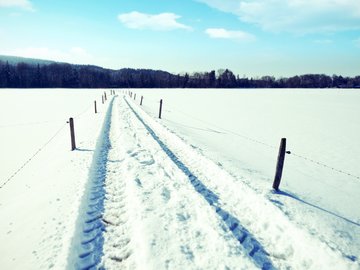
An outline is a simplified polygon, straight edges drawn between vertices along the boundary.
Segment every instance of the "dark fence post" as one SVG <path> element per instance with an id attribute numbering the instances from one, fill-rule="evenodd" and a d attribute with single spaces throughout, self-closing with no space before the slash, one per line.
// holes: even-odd
<path id="1" fill-rule="evenodd" d="M 141 96 L 140 106 L 142 106 L 143 98 L 143 96 Z"/>
<path id="2" fill-rule="evenodd" d="M 97 106 L 96 101 L 95 99 L 94 104 L 95 114 L 97 114 Z"/>
<path id="3" fill-rule="evenodd" d="M 76 149 L 75 137 L 74 124 L 73 118 L 70 118 L 69 121 L 70 127 L 71 143 L 71 149 L 72 151 Z"/>
<path id="4" fill-rule="evenodd" d="M 282 138 L 281 141 L 278 156 L 276 168 L 276 171 L 274 180 L 272 188 L 273 187 L 277 192 L 279 189 L 279 187 L 281 180 L 283 170 L 284 162 L 286 151 L 286 138 Z"/>
<path id="5" fill-rule="evenodd" d="M 102 104 L 104 104 L 104 96 L 102 94 Z"/>
<path id="6" fill-rule="evenodd" d="M 104 96 L 106 102 L 107 99 L 106 92 L 104 92 Z"/>
<path id="7" fill-rule="evenodd" d="M 163 101 L 161 98 L 160 102 L 159 115 L 159 119 L 161 119 L 162 111 L 162 107 Z"/>
<path id="8" fill-rule="evenodd" d="M 134 95 L 134 100 L 136 100 L 136 92 Z"/>

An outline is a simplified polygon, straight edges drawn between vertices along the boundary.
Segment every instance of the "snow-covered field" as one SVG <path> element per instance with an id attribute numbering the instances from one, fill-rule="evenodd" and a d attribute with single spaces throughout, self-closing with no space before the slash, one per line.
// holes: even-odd
<path id="1" fill-rule="evenodd" d="M 0 269 L 47 269 L 53 267 L 58 269 L 65 268 L 67 256 L 74 230 L 81 198 L 88 178 L 88 171 L 92 160 L 93 152 L 100 129 L 103 123 L 105 113 L 108 105 L 100 105 L 103 91 L 97 90 L 71 90 L 57 89 L 31 90 L 27 89 L 15 90 L 1 89 L 0 94 L 0 147 L 1 151 L 0 158 L 1 169 L 0 174 L 0 254 Z M 69 127 L 67 123 L 69 117 L 74 117 L 76 131 L 78 151 L 70 152 L 70 140 Z M 12 178 L 10 177 L 37 152 L 39 153 Z M 95 115 L 93 109 L 94 99 L 98 102 L 99 114 Z"/>
<path id="2" fill-rule="evenodd" d="M 130 90 L 137 95 L 136 100 L 123 93 L 128 90 L 118 90 L 115 98 L 101 105 L 102 90 L 58 90 L 0 90 L 1 169 L 0 174 L 0 268 L 5 269 L 67 269 L 92 267 L 141 269 L 360 269 L 360 213 L 358 209 L 360 184 L 360 148 L 357 142 L 360 134 L 360 124 L 356 117 L 360 114 L 360 92 L 353 90 L 169 90 Z M 279 143 L 281 137 L 286 137 L 291 154 L 286 156 L 281 191 L 275 194 L 271 189 Z M 71 153 L 67 120 L 71 116 L 75 118 L 78 149 Z M 4 185 L 11 175 L 40 148 L 40 152 L 20 171 Z M 160 97 L 164 101 L 162 120 L 157 119 Z M 98 99 L 99 115 L 93 113 L 93 102 Z M 140 95 L 144 96 L 143 106 L 139 107 Z"/>

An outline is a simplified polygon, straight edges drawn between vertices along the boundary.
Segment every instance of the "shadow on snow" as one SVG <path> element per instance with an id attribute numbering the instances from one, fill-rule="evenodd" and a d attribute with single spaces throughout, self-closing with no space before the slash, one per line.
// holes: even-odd
<path id="1" fill-rule="evenodd" d="M 351 224 L 356 226 L 360 226 L 360 224 L 347 218 L 346 218 L 335 213 L 323 208 L 311 203 L 304 200 L 300 198 L 293 194 L 283 191 L 279 190 L 279 191 L 273 193 L 276 194 L 288 197 L 293 199 L 297 201 L 312 207 L 324 212 L 328 214 L 343 220 Z"/>
<path id="2" fill-rule="evenodd" d="M 205 186 L 189 169 L 160 139 L 156 134 L 144 121 L 124 98 L 125 101 L 138 119 L 145 127 L 150 134 L 163 150 L 175 164 L 188 178 L 190 182 L 198 193 L 212 206 L 213 206 L 216 212 L 233 235 L 243 247 L 247 253 L 253 260 L 256 265 L 262 269 L 266 270 L 275 269 L 268 255 L 269 255 L 262 246 L 248 230 L 244 227 L 243 227 L 238 219 L 222 208 L 219 202 L 219 197 Z"/>
<path id="3" fill-rule="evenodd" d="M 280 191 L 275 191 L 272 193 L 279 195 L 291 198 L 299 202 L 309 206 L 333 216 L 351 224 L 355 226 L 360 226 L 360 224 L 345 217 L 339 215 L 333 212 L 316 205 L 312 203 L 306 201 L 291 193 L 279 190 Z M 358 257 L 354 255 L 350 255 L 344 254 L 342 251 L 343 256 L 348 259 L 354 262 L 358 262 Z M 282 202 L 272 199 L 269 200 L 271 201 L 281 209 L 281 207 L 283 204 Z"/>

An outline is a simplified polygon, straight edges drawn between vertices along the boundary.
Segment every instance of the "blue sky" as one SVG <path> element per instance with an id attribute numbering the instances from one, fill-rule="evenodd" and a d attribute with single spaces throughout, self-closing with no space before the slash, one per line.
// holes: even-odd
<path id="1" fill-rule="evenodd" d="M 0 0 L 0 54 L 46 59 L 83 64 L 92 64 L 115 69 L 126 67 L 160 69 L 176 73 L 206 71 L 228 68 L 241 76 L 255 76 L 272 75 L 277 77 L 311 73 L 339 74 L 347 76 L 360 75 L 360 0 L 170 0 Z"/>

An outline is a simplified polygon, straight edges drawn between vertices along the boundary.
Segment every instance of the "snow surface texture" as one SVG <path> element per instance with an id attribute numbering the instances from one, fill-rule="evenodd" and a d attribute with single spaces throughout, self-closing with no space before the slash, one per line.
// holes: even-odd
<path id="1" fill-rule="evenodd" d="M 187 174 L 169 157 L 167 152 L 149 134 L 149 130 L 144 125 L 141 118 L 132 111 L 124 100 L 120 99 L 115 110 L 112 122 L 114 126 L 111 143 L 114 147 L 110 153 L 110 160 L 112 156 L 118 158 L 106 180 L 107 199 L 105 201 L 105 213 L 103 218 L 106 225 L 103 265 L 106 269 L 118 269 L 123 267 L 131 269 L 214 269 L 251 269 L 256 266 L 246 254 L 247 250 L 240 248 L 236 239 L 216 212 L 210 207 L 206 200 L 196 192 Z M 268 263 L 270 268 L 271 264 L 267 256 L 259 252 L 259 264 Z M 216 200 L 215 195 L 207 194 L 208 200 Z M 249 237 L 249 245 L 257 244 L 255 240 Z M 192 175 L 193 181 L 200 182 Z M 254 246 L 248 247 L 253 250 Z"/>
<path id="2" fill-rule="evenodd" d="M 222 104 L 222 108 L 232 108 L 232 122 L 246 106 L 246 102 L 239 107 L 235 100 L 239 92 L 224 91 L 213 94 L 213 90 L 193 91 L 168 90 L 169 100 L 174 96 L 178 105 L 192 116 L 186 117 L 173 113 L 164 91 L 137 90 L 138 100 L 120 95 L 101 108 L 101 114 L 95 115 L 87 108 L 77 122 L 80 141 L 77 151 L 69 152 L 68 130 L 60 130 L 53 140 L 17 175 L 0 190 L 1 250 L 0 267 L 6 269 L 75 269 L 254 269 L 359 269 L 359 212 L 345 200 L 338 201 L 333 209 L 328 196 L 338 196 L 327 189 L 299 192 L 299 185 L 284 182 L 281 193 L 270 192 L 271 178 L 266 173 L 266 155 L 261 152 L 256 159 L 253 152 L 245 152 L 252 148 L 243 141 L 238 144 L 239 130 L 224 131 L 227 121 L 218 121 L 214 128 L 214 106 L 208 107 L 196 106 L 184 97 L 184 92 L 192 101 L 195 95 L 209 105 L 211 99 L 220 100 L 223 95 L 233 100 L 237 107 Z M 156 119 L 159 96 L 164 98 L 163 120 Z M 81 104 L 89 103 L 95 95 L 99 98 L 100 91 L 81 90 L 88 97 Z M 356 190 L 346 190 L 346 196 L 356 196 L 348 200 L 357 203 Z M 259 101 L 268 99 L 267 93 L 254 92 Z M 73 97 L 75 93 L 57 89 L 57 94 Z M 141 93 L 145 96 L 144 107 L 137 105 Z M 348 123 L 354 131 L 358 131 L 349 114 Z M 350 91 L 349 108 L 357 96 Z M 274 95 L 283 98 L 288 94 L 274 91 Z M 236 147 L 243 144 L 240 160 Z M 322 179 L 325 184 L 337 182 L 333 179 Z M 57 129 L 48 129 L 42 124 L 43 129 L 53 134 Z M 359 184 L 348 179 L 353 187 L 359 188 Z M 39 98 L 41 92 L 28 92 Z M 268 137 L 277 137 L 272 133 L 267 130 Z M 246 95 L 253 96 L 246 91 L 237 90 Z M 10 125 L 3 121 L 5 128 L 10 129 Z M 270 153 L 278 154 L 275 146 Z M 248 138 L 252 130 L 248 124 Z M 11 92 L 3 91 L 5 98 Z M 306 162 L 302 168 L 306 171 Z M 208 112 L 210 119 L 205 117 Z"/>
<path id="3" fill-rule="evenodd" d="M 77 90 L 55 89 L 29 90 L 1 89 L 0 94 L 1 105 L 0 110 L 1 152 L 0 193 L 0 269 L 65 269 L 77 218 L 81 200 L 87 180 L 95 147 L 108 105 L 101 105 L 102 90 Z M 77 151 L 70 151 L 70 138 L 68 121 L 69 117 L 74 117 L 77 146 Z M 36 152 L 43 149 L 21 170 L 3 186 L 6 180 Z M 93 110 L 94 100 L 97 100 L 99 113 L 95 115 Z M 45 145 L 53 137 L 51 141 Z"/>
<path id="4" fill-rule="evenodd" d="M 285 269 L 288 267 L 295 269 L 346 269 L 351 268 L 356 269 L 359 267 L 358 263 L 354 263 L 351 258 L 346 257 L 338 250 L 328 245 L 307 231 L 302 229 L 299 225 L 293 224 L 289 218 L 267 199 L 258 194 L 241 182 L 236 180 L 226 172 L 214 163 L 206 158 L 172 133 L 140 110 L 138 112 L 147 124 L 151 123 L 151 128 L 159 138 L 158 142 L 162 148 L 174 162 L 178 159 L 199 179 L 201 179 L 204 188 L 195 188 L 213 207 L 217 213 L 219 205 L 214 200 L 206 199 L 206 194 L 210 191 L 218 197 L 218 201 L 221 202 L 220 207 L 230 214 L 230 217 L 236 217 L 237 221 L 241 221 L 239 228 L 242 233 L 248 231 L 257 239 L 260 244 L 259 248 L 264 248 L 273 262 L 273 264 L 276 268 Z M 253 258 L 258 267 L 264 261 L 262 259 Z M 229 222 L 225 213 L 222 219 L 226 224 Z M 250 257 L 255 254 L 248 249 Z M 230 225 L 228 228 L 231 230 L 235 228 Z M 186 167 L 183 172 L 188 173 Z M 247 230 L 242 230 L 243 226 Z M 247 249 L 246 244 L 243 248 Z"/>
<path id="5" fill-rule="evenodd" d="M 212 160 L 231 174 L 235 180 L 246 184 L 278 207 L 292 221 L 326 244 L 332 249 L 340 251 L 343 256 L 359 264 L 360 252 L 360 212 L 356 206 L 360 204 L 360 198 L 357 192 L 360 188 L 360 148 L 356 142 L 360 134 L 359 110 L 360 94 L 359 90 L 300 90 L 290 89 L 212 90 L 139 90 L 134 90 L 138 97 L 143 96 L 143 109 L 156 120 L 158 115 L 159 99 L 163 98 L 163 117 L 159 122 L 194 148 Z M 278 193 L 270 192 L 274 174 L 280 138 L 287 137 L 288 149 L 293 153 L 286 156 L 282 182 L 280 187 L 282 191 Z M 331 169 L 305 159 L 298 156 L 309 158 L 335 168 Z M 337 171 L 351 172 L 351 176 Z"/>

